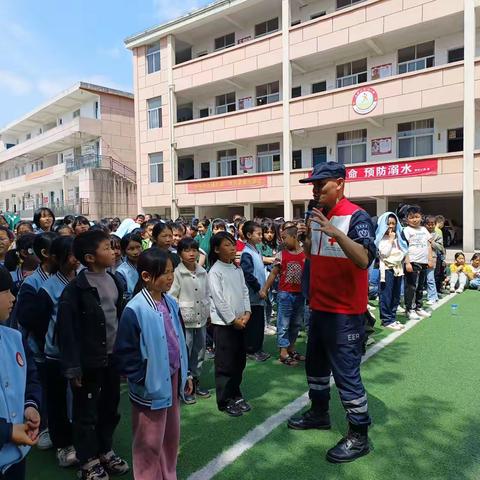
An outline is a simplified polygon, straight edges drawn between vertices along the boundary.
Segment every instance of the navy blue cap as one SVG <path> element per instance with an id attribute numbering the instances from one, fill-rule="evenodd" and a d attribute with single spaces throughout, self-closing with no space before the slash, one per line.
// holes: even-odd
<path id="1" fill-rule="evenodd" d="M 300 183 L 309 183 L 322 180 L 329 178 L 334 178 L 332 179 L 341 178 L 346 179 L 346 170 L 344 165 L 337 162 L 329 162 L 319 163 L 314 167 L 312 172 L 310 176 L 306 178 L 299 180 Z"/>

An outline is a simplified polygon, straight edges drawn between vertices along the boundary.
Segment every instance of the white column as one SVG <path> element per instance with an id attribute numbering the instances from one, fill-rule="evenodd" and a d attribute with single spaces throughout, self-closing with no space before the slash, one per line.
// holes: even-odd
<path id="1" fill-rule="evenodd" d="M 474 191 L 474 206 L 477 208 L 474 208 L 474 245 L 477 250 L 480 249 L 480 191 Z M 464 247 L 464 251 L 466 251 L 465 249 Z"/>
<path id="2" fill-rule="evenodd" d="M 287 221 L 292 219 L 293 209 L 291 198 L 290 174 L 291 168 L 292 142 L 290 128 L 290 110 L 289 105 L 291 94 L 291 68 L 289 50 L 290 7 L 290 0 L 282 0 L 282 51 L 283 55 L 282 62 L 283 105 L 283 123 L 282 127 L 283 145 L 282 151 L 283 163 L 283 179 L 284 189 L 283 193 L 284 203 L 284 217 Z"/>
<path id="3" fill-rule="evenodd" d="M 463 181 L 463 250 L 466 252 L 473 252 L 475 236 L 474 229 L 475 222 L 474 205 L 474 160 L 475 138 L 475 81 L 474 77 L 475 61 L 475 13 L 474 0 L 464 0 L 464 118 L 463 122 L 464 130 L 464 142 Z"/>
<path id="4" fill-rule="evenodd" d="M 376 197 L 376 215 L 379 216 L 388 211 L 388 197 Z"/>
<path id="5" fill-rule="evenodd" d="M 254 205 L 251 203 L 244 205 L 244 211 L 243 216 L 248 220 L 253 220 L 254 216 Z"/>
<path id="6" fill-rule="evenodd" d="M 176 194 L 176 180 L 177 156 L 175 146 L 174 123 L 176 120 L 176 103 L 175 88 L 173 78 L 173 67 L 175 63 L 175 40 L 172 34 L 167 36 L 168 68 L 168 97 L 169 119 L 169 146 L 170 172 L 171 194 L 171 219 L 174 220 L 178 217 L 178 210 Z"/>

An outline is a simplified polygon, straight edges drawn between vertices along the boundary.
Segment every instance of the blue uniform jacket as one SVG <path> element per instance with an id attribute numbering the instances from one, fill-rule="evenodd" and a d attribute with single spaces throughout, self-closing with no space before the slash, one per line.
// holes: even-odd
<path id="1" fill-rule="evenodd" d="M 0 373 L 0 471 L 4 473 L 12 465 L 21 461 L 29 451 L 29 447 L 14 445 L 11 441 L 12 428 L 13 424 L 19 424 L 24 422 L 24 411 L 29 405 L 39 410 L 41 398 L 41 387 L 31 352 L 20 332 L 11 328 L 0 325 L 0 362 L 1 366 Z"/>
<path id="2" fill-rule="evenodd" d="M 137 284 L 139 277 L 136 267 L 129 262 L 125 261 L 119 265 L 115 272 L 115 275 L 122 285 L 124 289 L 124 299 L 128 301 L 133 297 L 133 293 Z"/>
<path id="3" fill-rule="evenodd" d="M 255 247 L 247 243 L 241 255 L 240 265 L 242 269 L 249 292 L 250 302 L 251 306 L 259 305 L 261 306 L 265 305 L 265 301 L 259 297 L 259 290 L 266 284 L 266 274 L 262 256 Z"/>
<path id="4" fill-rule="evenodd" d="M 143 289 L 127 305 L 122 315 L 119 326 L 115 348 L 115 361 L 121 375 L 125 375 L 128 379 L 130 399 L 137 404 L 154 410 L 167 408 L 172 405 L 172 390 L 168 349 L 167 341 L 162 313 L 158 310 L 155 302 L 147 290 Z M 183 398 L 188 370 L 188 358 L 178 305 L 172 296 L 164 295 L 165 300 L 169 309 L 179 343 L 180 349 L 179 393 Z"/>

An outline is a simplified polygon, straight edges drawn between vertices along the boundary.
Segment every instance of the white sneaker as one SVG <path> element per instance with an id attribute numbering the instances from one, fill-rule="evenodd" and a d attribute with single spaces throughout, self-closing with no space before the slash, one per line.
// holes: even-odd
<path id="1" fill-rule="evenodd" d="M 272 336 L 276 335 L 276 330 L 273 330 L 268 327 L 267 326 L 264 330 L 264 334 L 268 336 Z"/>
<path id="2" fill-rule="evenodd" d="M 426 303 L 427 305 L 432 306 L 436 305 L 438 302 L 438 300 L 428 300 Z"/>
<path id="3" fill-rule="evenodd" d="M 465 290 L 463 289 L 465 288 L 461 287 L 457 289 L 456 292 L 457 293 L 461 293 Z"/>
<path id="4" fill-rule="evenodd" d="M 428 312 L 423 309 L 417 309 L 416 311 L 417 315 L 418 315 L 422 318 L 427 318 L 431 317 L 431 313 Z"/>
<path id="5" fill-rule="evenodd" d="M 399 305 L 397 308 L 397 313 L 402 314 L 404 314 L 406 311 L 404 307 L 403 309 L 403 307 Z"/>
<path id="6" fill-rule="evenodd" d="M 374 313 L 376 311 L 376 307 L 372 305 L 368 304 L 367 303 L 367 308 L 369 312 Z"/>
<path id="7" fill-rule="evenodd" d="M 413 311 L 409 311 L 407 314 L 408 319 L 411 320 L 416 321 L 421 320 L 422 316 L 421 318 L 416 312 L 412 310 Z"/>
<path id="8" fill-rule="evenodd" d="M 385 327 L 386 328 L 396 331 L 402 330 L 404 328 L 403 325 L 396 321 L 395 321 Z"/>
<path id="9" fill-rule="evenodd" d="M 53 444 L 50 437 L 48 428 L 40 432 L 38 439 L 37 448 L 41 450 L 47 450 L 53 448 Z"/>
<path id="10" fill-rule="evenodd" d="M 78 460 L 76 456 L 76 452 L 73 446 L 57 449 L 56 458 L 57 456 L 58 465 L 61 467 L 69 467 L 78 464 Z"/>
<path id="11" fill-rule="evenodd" d="M 450 293 L 455 293 L 455 288 L 451 287 L 450 289 Z"/>

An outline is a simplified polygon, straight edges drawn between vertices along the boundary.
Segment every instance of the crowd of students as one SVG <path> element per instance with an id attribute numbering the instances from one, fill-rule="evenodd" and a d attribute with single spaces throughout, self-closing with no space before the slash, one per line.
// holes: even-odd
<path id="1" fill-rule="evenodd" d="M 3 396 L 0 400 L 0 478 L 23 479 L 27 447 L 36 444 L 39 449 L 55 448 L 59 467 L 79 466 L 79 479 L 102 480 L 128 472 L 130 466 L 112 450 L 114 433 L 120 419 L 118 411 L 121 379 L 127 379 L 132 409 L 132 449 L 134 477 L 138 480 L 175 479 L 180 430 L 180 400 L 189 405 L 212 395 L 200 382 L 205 357 L 214 358 L 217 409 L 232 417 L 240 417 L 252 409 L 242 392 L 242 379 L 247 360 L 264 363 L 271 355 L 264 351 L 264 335 L 276 335 L 279 364 L 291 368 L 306 360 L 295 344 L 301 330 L 308 327 L 308 262 L 301 246 L 305 228 L 302 220 L 260 219 L 249 221 L 238 215 L 230 223 L 221 219 L 166 222 L 153 215 L 139 215 L 134 219 L 104 219 L 94 224 L 84 217 L 65 217 L 59 222 L 48 208 L 36 210 L 33 222 L 21 221 L 13 229 L 0 224 L 0 293 L 0 319 L 9 325 L 0 327 L 0 342 L 10 346 L 1 351 L 2 361 L 22 370 L 17 383 L 8 391 L 0 370 Z M 430 305 L 438 301 L 438 293 L 445 284 L 441 217 L 423 217 L 419 208 L 411 205 L 402 212 L 388 212 L 377 219 L 378 263 L 371 272 L 371 284 L 378 292 L 382 325 L 398 331 L 404 325 L 397 320 L 402 294 L 408 319 L 416 320 L 431 314 L 423 308 L 423 291 L 426 286 Z M 458 252 L 449 273 L 449 288 L 461 292 L 468 285 L 480 289 L 480 254 L 473 256 L 471 265 L 465 265 L 465 256 Z M 18 405 L 20 394 L 25 396 L 25 405 Z"/>

